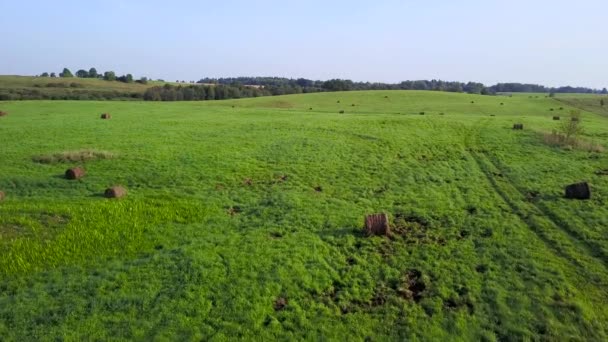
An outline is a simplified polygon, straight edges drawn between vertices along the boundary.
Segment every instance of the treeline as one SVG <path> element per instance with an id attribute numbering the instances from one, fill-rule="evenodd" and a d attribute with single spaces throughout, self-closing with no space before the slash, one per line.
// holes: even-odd
<path id="1" fill-rule="evenodd" d="M 608 94 L 606 88 L 599 90 L 581 87 L 568 87 L 551 88 L 539 85 L 516 83 L 500 83 L 489 87 L 477 82 L 456 82 L 437 80 L 425 80 L 405 81 L 393 84 L 385 83 L 355 82 L 350 80 L 334 79 L 326 81 L 318 81 L 301 78 L 293 79 L 274 77 L 238 77 L 234 78 L 204 78 L 196 82 L 206 84 L 241 85 L 248 85 L 262 87 L 274 95 L 330 91 L 377 90 L 422 90 L 456 92 L 462 92 L 474 94 L 490 95 L 498 93 L 530 92 L 537 93 L 597 93 Z"/>
<path id="2" fill-rule="evenodd" d="M 118 77 L 114 71 L 106 71 L 103 73 L 98 73 L 95 67 L 91 67 L 88 71 L 83 69 L 76 71 L 75 76 L 68 68 L 64 68 L 63 71 L 58 74 L 60 78 L 73 78 L 71 77 L 86 78 L 101 79 L 109 81 L 118 81 L 126 83 L 131 83 L 135 82 L 143 84 L 147 84 L 149 78 L 143 77 L 135 81 L 132 74 L 128 74 L 119 76 Z M 53 72 L 44 72 L 38 77 L 49 77 L 53 78 L 57 77 L 57 74 Z"/>
<path id="3" fill-rule="evenodd" d="M 176 86 L 169 84 L 148 88 L 143 95 L 143 99 L 147 101 L 196 101 L 219 100 L 266 96 L 272 95 L 266 89 L 240 85 L 226 85 L 222 84 L 212 85 L 180 85 Z"/>
<path id="4" fill-rule="evenodd" d="M 427 90 L 457 92 L 464 92 L 480 94 L 490 94 L 489 90 L 483 84 L 471 82 L 466 83 L 456 82 L 450 82 L 439 80 L 430 80 L 406 81 L 395 84 L 363 82 L 356 82 L 349 80 L 335 79 L 324 81 L 318 81 L 301 78 L 297 79 L 293 79 L 274 77 L 239 77 L 235 78 L 203 78 L 196 83 L 209 84 L 236 85 L 242 85 L 262 87 L 272 95 L 278 95 L 304 93 L 332 91 L 375 90 Z"/>
<path id="5" fill-rule="evenodd" d="M 531 84 L 513 83 L 500 83 L 491 87 L 492 92 L 513 92 L 536 93 L 578 93 L 601 94 L 608 94 L 608 90 L 604 88 L 600 90 L 583 87 L 573 87 L 569 86 L 559 87 L 547 87 L 540 85 Z"/>

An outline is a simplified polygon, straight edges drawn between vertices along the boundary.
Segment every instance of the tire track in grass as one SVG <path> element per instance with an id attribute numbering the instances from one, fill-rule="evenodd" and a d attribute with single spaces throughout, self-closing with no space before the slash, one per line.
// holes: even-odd
<path id="1" fill-rule="evenodd" d="M 494 176 L 493 169 L 502 174 L 502 170 L 489 159 L 484 152 L 477 151 L 470 140 L 476 138 L 472 135 L 481 127 L 474 127 L 465 138 L 465 145 L 469 153 L 492 187 L 501 198 L 529 229 L 555 254 L 577 268 L 580 273 L 588 275 L 590 280 L 601 284 L 606 283 L 601 275 L 606 274 L 606 264 L 604 260 L 596 258 L 588 249 L 586 245 L 581 246 L 579 241 L 573 241 L 573 237 L 565 233 L 558 224 L 552 220 L 550 215 L 546 215 L 544 211 L 532 204 L 514 199 L 523 195 L 512 182 L 503 176 L 503 181 L 499 182 Z M 585 253 L 577 253 L 576 251 L 582 252 L 581 248 Z"/>
<path id="2" fill-rule="evenodd" d="M 567 222 L 561 218 L 545 205 L 543 204 L 537 204 L 531 203 L 529 204 L 545 215 L 548 220 L 552 221 L 554 225 L 564 231 L 573 240 L 584 247 L 590 255 L 600 260 L 604 265 L 608 267 L 608 256 L 603 250 L 602 246 L 587 240 L 584 236 Z M 503 173 L 506 168 L 503 163 L 496 158 L 491 156 L 486 156 L 491 163 L 499 170 Z M 512 185 L 519 193 L 523 197 L 525 197 L 525 190 L 512 184 Z"/>

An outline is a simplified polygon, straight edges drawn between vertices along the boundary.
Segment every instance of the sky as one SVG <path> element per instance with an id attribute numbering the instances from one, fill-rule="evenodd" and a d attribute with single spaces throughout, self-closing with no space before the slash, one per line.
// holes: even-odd
<path id="1" fill-rule="evenodd" d="M 0 0 L 0 52 L 0 74 L 36 75 L 45 72 L 59 72 L 66 66 L 72 71 L 94 67 L 100 72 L 112 70 L 119 74 L 131 73 L 137 78 L 145 76 L 155 79 L 195 81 L 203 77 L 274 76 L 323 80 L 335 78 L 392 83 L 404 80 L 439 79 L 450 81 L 477 81 L 488 85 L 503 82 L 535 83 L 550 86 L 584 86 L 598 88 L 608 87 L 608 1 L 604 0 L 513 0 L 509 1 L 447 0 L 379 0 L 371 1 L 267 0 L 159 1 L 155 0 L 21 1 Z"/>

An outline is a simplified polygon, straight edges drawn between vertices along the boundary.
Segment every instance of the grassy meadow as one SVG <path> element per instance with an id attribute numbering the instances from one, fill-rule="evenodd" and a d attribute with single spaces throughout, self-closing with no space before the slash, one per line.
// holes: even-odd
<path id="1" fill-rule="evenodd" d="M 0 109 L 9 113 L 0 119 L 0 188 L 7 196 L 0 206 L 0 341 L 152 340 L 211 341 L 254 340 L 487 340 L 608 340 L 608 153 L 549 146 L 542 139 L 558 125 L 581 100 L 527 96 L 486 96 L 424 91 L 370 91 L 310 94 L 223 101 L 191 102 L 29 101 L 0 102 Z M 592 105 L 582 109 L 583 140 L 608 148 L 608 116 Z M 394 234 L 390 237 L 366 237 L 362 232 L 365 214 L 387 212 Z M 591 200 L 581 201 L 563 199 L 564 185 L 587 180 L 593 192 Z M 104 189 L 115 184 L 128 188 L 128 196 L 119 200 L 103 198 Z M 68 181 L 62 175 L 71 166 L 83 166 L 88 174 L 80 180 Z M 513 123 L 524 123 L 524 131 L 512 131 Z M 100 120 L 101 112 L 112 113 L 112 120 Z"/>

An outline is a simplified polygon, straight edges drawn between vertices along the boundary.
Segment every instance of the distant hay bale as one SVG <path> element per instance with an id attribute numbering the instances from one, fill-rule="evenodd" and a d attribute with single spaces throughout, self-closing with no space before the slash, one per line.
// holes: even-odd
<path id="1" fill-rule="evenodd" d="M 76 180 L 81 178 L 85 176 L 85 172 L 84 168 L 80 167 L 75 167 L 67 170 L 66 170 L 65 174 L 65 178 L 69 180 Z"/>
<path id="2" fill-rule="evenodd" d="M 356 105 L 354 103 L 350 106 L 355 107 Z"/>
<path id="3" fill-rule="evenodd" d="M 504 106 L 504 103 L 500 103 L 501 106 Z"/>
<path id="4" fill-rule="evenodd" d="M 105 190 L 104 195 L 107 198 L 121 198 L 127 195 L 127 190 L 123 187 L 119 186 L 115 186 L 109 188 Z"/>
<path id="5" fill-rule="evenodd" d="M 111 119 L 111 115 L 108 113 L 105 113 L 101 114 L 101 119 Z"/>
<path id="6" fill-rule="evenodd" d="M 565 197 L 568 199 L 578 199 L 583 200 L 590 199 L 591 193 L 588 183 L 584 182 L 573 184 L 566 186 L 565 191 Z"/>
<path id="7" fill-rule="evenodd" d="M 555 121 L 560 120 L 560 116 L 553 116 L 553 120 L 557 120 Z"/>
<path id="8" fill-rule="evenodd" d="M 313 110 L 312 106 L 311 108 L 310 106 L 309 110 Z"/>
<path id="9" fill-rule="evenodd" d="M 471 101 L 471 104 L 474 104 L 475 102 L 476 101 Z"/>
<path id="10" fill-rule="evenodd" d="M 386 236 L 390 235 L 390 229 L 388 215 L 384 213 L 377 214 L 367 215 L 365 219 L 365 231 L 368 236 Z"/>
<path id="11" fill-rule="evenodd" d="M 513 130 L 523 130 L 524 127 L 523 124 L 514 124 L 513 126 Z"/>
<path id="12" fill-rule="evenodd" d="M 423 111 L 419 112 L 419 115 L 425 115 L 425 113 L 426 112 Z"/>
<path id="13" fill-rule="evenodd" d="M 340 114 L 344 114 L 346 112 L 344 110 L 340 110 L 339 112 Z"/>
<path id="14" fill-rule="evenodd" d="M 0 111 L 0 117 L 7 116 L 8 114 L 8 112 L 2 111 Z"/>
<path id="15" fill-rule="evenodd" d="M 554 108 L 550 108 L 550 111 L 554 111 Z"/>
<path id="16" fill-rule="evenodd" d="M 43 155 L 35 156 L 31 159 L 35 162 L 43 164 L 68 163 L 82 163 L 87 161 L 105 159 L 110 159 L 114 157 L 114 156 L 111 152 L 94 150 L 84 149 L 86 150 L 68 151 L 47 155 Z"/>

